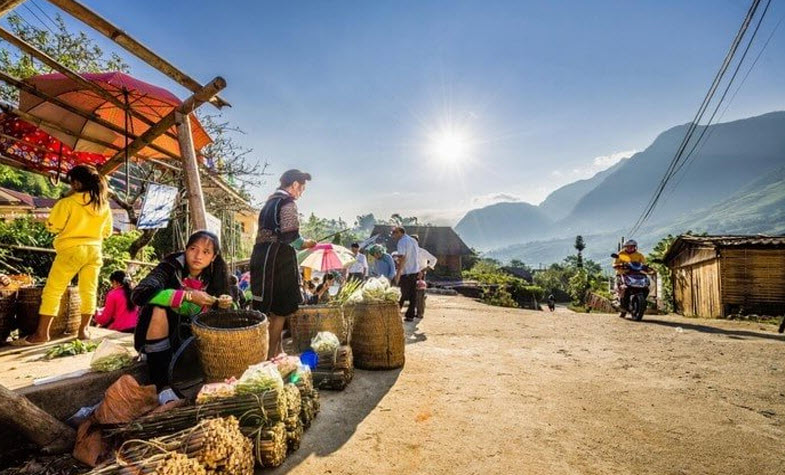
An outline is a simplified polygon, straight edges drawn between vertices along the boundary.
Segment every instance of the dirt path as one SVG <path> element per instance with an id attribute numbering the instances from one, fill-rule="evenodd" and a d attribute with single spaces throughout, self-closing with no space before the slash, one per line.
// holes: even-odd
<path id="1" fill-rule="evenodd" d="M 416 325 L 407 324 L 407 362 L 403 371 L 358 373 L 353 383 L 342 393 L 324 393 L 322 412 L 304 438 L 302 448 L 274 473 L 397 473 L 671 473 L 742 474 L 785 473 L 785 339 L 770 325 L 649 316 L 643 323 L 626 322 L 612 315 L 574 314 L 564 309 L 551 313 L 488 307 L 461 297 L 430 296 L 426 318 Z"/>

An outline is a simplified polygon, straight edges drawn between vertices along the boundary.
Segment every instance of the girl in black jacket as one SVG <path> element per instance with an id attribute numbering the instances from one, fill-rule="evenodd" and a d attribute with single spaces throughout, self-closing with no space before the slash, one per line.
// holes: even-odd
<path id="1" fill-rule="evenodd" d="M 228 268 L 221 255 L 218 237 L 212 232 L 201 230 L 191 235 L 183 252 L 173 253 L 162 260 L 133 290 L 132 300 L 141 310 L 135 333 L 135 348 L 141 353 L 146 353 L 151 382 L 160 390 L 169 385 L 168 370 L 173 350 L 190 336 L 190 323 L 192 317 L 214 306 L 229 308 L 233 302 L 229 295 Z"/>

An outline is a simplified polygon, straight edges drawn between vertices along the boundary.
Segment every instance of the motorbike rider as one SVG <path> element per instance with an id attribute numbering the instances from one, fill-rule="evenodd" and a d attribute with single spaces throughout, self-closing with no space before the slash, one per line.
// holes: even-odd
<path id="1" fill-rule="evenodd" d="M 621 276 L 625 274 L 629 271 L 628 265 L 631 263 L 646 264 L 646 259 L 644 255 L 637 250 L 638 246 L 635 240 L 629 238 L 624 244 L 622 249 L 614 260 L 613 267 L 616 271 L 617 277 L 616 281 L 617 289 L 620 285 L 621 281 Z M 620 297 L 621 312 L 619 317 L 624 318 L 629 304 L 629 296 L 626 291 Z M 648 296 L 648 288 L 645 292 L 644 299 Z"/>

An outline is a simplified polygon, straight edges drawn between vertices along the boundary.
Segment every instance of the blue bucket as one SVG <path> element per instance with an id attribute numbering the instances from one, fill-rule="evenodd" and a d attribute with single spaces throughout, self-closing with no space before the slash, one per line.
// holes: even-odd
<path id="1" fill-rule="evenodd" d="M 309 349 L 301 354 L 300 357 L 302 364 L 306 365 L 312 370 L 316 369 L 318 361 L 318 355 L 314 351 Z"/>

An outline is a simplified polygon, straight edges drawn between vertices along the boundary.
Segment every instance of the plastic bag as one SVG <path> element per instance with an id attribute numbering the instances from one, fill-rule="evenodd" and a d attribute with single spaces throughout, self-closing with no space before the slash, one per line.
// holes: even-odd
<path id="1" fill-rule="evenodd" d="M 282 378 L 285 379 L 301 365 L 301 361 L 299 357 L 295 356 L 290 356 L 284 353 L 282 353 L 277 356 L 270 361 L 277 366 Z"/>
<path id="2" fill-rule="evenodd" d="M 284 383 L 278 368 L 270 362 L 263 362 L 256 365 L 250 366 L 243 374 L 235 386 L 237 394 L 259 393 L 275 389 L 282 390 Z"/>
<path id="3" fill-rule="evenodd" d="M 330 332 L 323 331 L 318 333 L 311 341 L 311 346 L 317 354 L 330 354 L 336 352 L 340 344 L 340 342 L 336 335 Z"/>
<path id="4" fill-rule="evenodd" d="M 205 384 L 199 392 L 196 398 L 196 404 L 202 404 L 208 402 L 214 401 L 219 399 L 232 397 L 236 395 L 236 381 L 232 380 L 231 382 L 224 382 Z"/>
<path id="5" fill-rule="evenodd" d="M 133 357 L 129 351 L 124 347 L 109 340 L 104 339 L 100 343 L 91 360 L 90 366 L 92 370 L 102 372 L 108 372 L 123 368 L 133 363 Z"/>

